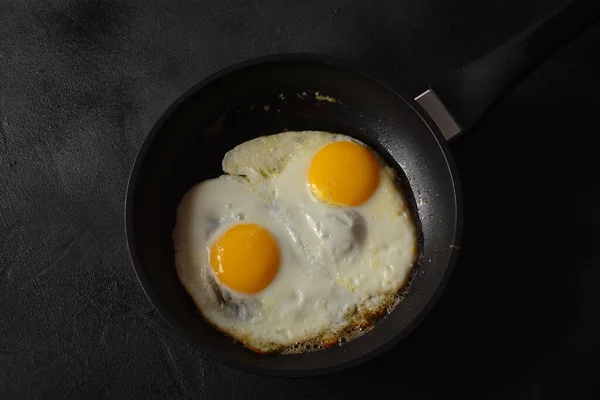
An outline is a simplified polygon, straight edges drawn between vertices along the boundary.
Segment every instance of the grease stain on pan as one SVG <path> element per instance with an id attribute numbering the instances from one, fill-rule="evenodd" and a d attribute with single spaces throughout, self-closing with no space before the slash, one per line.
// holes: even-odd
<path id="1" fill-rule="evenodd" d="M 280 93 L 274 101 L 277 103 L 283 104 L 287 103 L 287 100 L 290 99 L 306 100 L 309 94 L 306 90 L 302 92 L 290 93 Z M 313 92 L 309 91 L 313 93 L 313 98 L 319 102 L 323 102 L 336 103 L 341 104 L 341 102 L 336 98 L 332 96 L 326 95 L 318 91 Z M 270 111 L 274 104 L 265 104 L 261 106 L 266 112 Z M 253 111 L 259 104 L 255 102 L 248 107 L 249 111 Z M 280 111 L 280 109 L 278 108 L 275 110 Z"/>
<path id="2" fill-rule="evenodd" d="M 336 98 L 319 91 L 306 89 L 308 90 L 289 92 L 282 92 L 269 98 L 257 99 L 253 101 L 224 109 L 215 119 L 210 125 L 205 128 L 203 138 L 203 144 L 208 145 L 212 144 L 217 136 L 226 129 L 231 120 L 237 120 L 257 111 L 266 113 L 275 112 L 279 113 L 304 101 L 311 102 L 314 107 L 324 103 L 335 104 L 343 107 L 347 107 L 343 102 Z"/>
<path id="3" fill-rule="evenodd" d="M 319 101 L 326 101 L 332 103 L 337 103 L 337 99 L 334 99 L 336 98 L 330 96 L 324 95 L 317 91 L 314 95 L 315 99 Z"/>

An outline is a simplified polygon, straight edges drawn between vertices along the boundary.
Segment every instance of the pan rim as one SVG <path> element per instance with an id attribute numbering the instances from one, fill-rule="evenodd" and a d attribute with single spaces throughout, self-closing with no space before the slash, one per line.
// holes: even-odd
<path id="1" fill-rule="evenodd" d="M 280 377 L 308 377 L 326 375 L 356 366 L 374 358 L 388 350 L 409 334 L 429 313 L 441 295 L 454 269 L 459 251 L 463 228 L 463 209 L 461 185 L 457 168 L 447 142 L 433 121 L 411 96 L 407 96 L 349 62 L 328 56 L 308 53 L 281 53 L 246 59 L 220 69 L 197 82 L 176 99 L 161 115 L 143 141 L 138 151 L 130 171 L 126 190 L 124 206 L 124 218 L 126 242 L 131 262 L 139 284 L 152 305 L 162 318 L 169 323 L 184 340 L 203 353 L 218 362 L 243 371 L 260 375 Z M 442 278 L 429 299 L 414 319 L 402 330 L 387 341 L 364 353 L 348 360 L 331 366 L 297 369 L 284 369 L 262 366 L 239 361 L 234 358 L 219 354 L 209 346 L 200 345 L 169 311 L 164 307 L 160 298 L 153 290 L 139 259 L 135 238 L 133 215 L 133 206 L 139 173 L 147 153 L 154 139 L 160 132 L 163 126 L 180 106 L 200 89 L 216 80 L 241 69 L 262 64 L 283 61 L 307 61 L 327 64 L 356 73 L 374 82 L 406 103 L 422 120 L 434 136 L 441 150 L 449 172 L 454 196 L 454 215 L 455 219 L 453 237 L 450 253 Z"/>

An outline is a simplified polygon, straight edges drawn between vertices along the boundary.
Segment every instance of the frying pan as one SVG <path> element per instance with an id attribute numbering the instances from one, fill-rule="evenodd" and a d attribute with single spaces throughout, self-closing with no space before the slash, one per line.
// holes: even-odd
<path id="1" fill-rule="evenodd" d="M 224 69 L 201 81 L 178 99 L 157 122 L 143 144 L 132 169 L 126 197 L 125 220 L 129 250 L 138 278 L 148 297 L 160 314 L 186 339 L 200 350 L 219 361 L 250 372 L 280 376 L 305 376 L 325 374 L 358 364 L 383 352 L 404 337 L 420 322 L 439 296 L 457 259 L 462 227 L 462 207 L 459 180 L 446 141 L 473 127 L 495 101 L 525 75 L 557 49 L 598 20 L 600 0 L 581 0 L 572 2 L 482 58 L 454 72 L 414 99 L 390 88 L 374 78 L 343 62 L 322 56 L 300 54 L 274 55 L 246 61 Z M 286 130 L 319 130 L 346 134 L 361 140 L 379 153 L 398 173 L 421 231 L 420 261 L 404 299 L 393 312 L 379 320 L 371 331 L 345 344 L 320 351 L 290 355 L 260 355 L 252 352 L 211 327 L 201 316 L 176 276 L 172 238 L 177 206 L 184 193 L 195 184 L 222 174 L 221 161 L 226 151 L 243 142 L 259 136 L 278 133 Z"/>

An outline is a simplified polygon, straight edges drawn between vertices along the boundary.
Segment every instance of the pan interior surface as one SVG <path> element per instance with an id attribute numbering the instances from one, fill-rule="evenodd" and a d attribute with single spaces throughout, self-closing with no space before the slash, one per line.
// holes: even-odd
<path id="1" fill-rule="evenodd" d="M 303 376 L 323 374 L 359 363 L 385 350 L 413 328 L 438 294 L 455 256 L 460 222 L 460 206 L 451 164 L 440 138 L 408 102 L 380 83 L 364 75 L 323 60 L 278 58 L 236 66 L 205 80 L 182 96 L 157 123 L 142 147 L 131 174 L 126 203 L 126 227 L 131 256 L 142 286 L 157 309 L 185 338 L 204 352 L 222 362 L 252 372 L 283 376 Z M 250 351 L 214 329 L 203 319 L 178 279 L 175 268 L 172 238 L 177 206 L 185 192 L 196 183 L 222 175 L 221 162 L 225 153 L 238 144 L 259 136 L 299 130 L 329 131 L 355 137 L 373 148 L 397 171 L 422 232 L 422 245 L 420 262 L 407 295 L 396 309 L 377 323 L 375 329 L 341 346 L 310 353 L 287 355 L 260 355 Z"/>

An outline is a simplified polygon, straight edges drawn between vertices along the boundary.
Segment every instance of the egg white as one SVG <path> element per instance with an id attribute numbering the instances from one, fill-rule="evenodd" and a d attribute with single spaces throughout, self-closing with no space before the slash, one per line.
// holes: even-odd
<path id="1" fill-rule="evenodd" d="M 393 171 L 380 160 L 381 176 L 379 187 L 368 201 L 357 207 L 335 207 L 324 204 L 314 198 L 307 185 L 308 168 L 315 153 L 325 145 L 338 140 L 355 140 L 346 136 L 320 132 L 306 131 L 284 133 L 255 139 L 241 144 L 227 153 L 223 161 L 223 169 L 228 175 L 200 183 L 187 192 L 179 205 L 174 233 L 175 261 L 179 278 L 205 318 L 219 329 L 257 351 L 264 352 L 279 350 L 295 344 L 317 339 L 318 343 L 330 341 L 353 324 L 363 323 L 367 317 L 390 307 L 399 291 L 408 280 L 417 255 L 417 233 L 405 200 L 397 187 Z M 209 263 L 209 248 L 221 233 L 240 222 L 260 224 L 269 230 L 277 240 L 281 253 L 281 264 L 277 275 L 268 287 L 253 296 L 232 291 L 217 280 Z"/>

